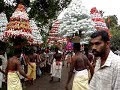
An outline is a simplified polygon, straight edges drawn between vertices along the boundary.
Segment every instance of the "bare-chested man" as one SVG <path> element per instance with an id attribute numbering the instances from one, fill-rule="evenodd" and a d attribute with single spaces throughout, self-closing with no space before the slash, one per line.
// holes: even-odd
<path id="1" fill-rule="evenodd" d="M 30 48 L 29 53 L 26 57 L 26 58 L 28 65 L 27 75 L 29 75 L 34 81 L 36 78 L 36 65 L 37 55 L 34 54 L 34 50 L 32 48 L 31 50 Z"/>
<path id="2" fill-rule="evenodd" d="M 21 53 L 21 49 L 15 49 L 14 55 L 15 53 L 15 55 L 8 60 L 7 69 L 6 67 L 7 79 L 7 90 L 22 90 L 22 87 L 19 76 L 19 73 L 26 78 L 30 80 L 31 80 L 31 78 L 27 76 L 21 68 L 21 65 L 19 60 L 17 59 L 19 58 Z"/>
<path id="3" fill-rule="evenodd" d="M 66 90 L 68 90 L 68 85 L 72 77 L 73 73 L 74 70 L 75 72 L 75 74 L 73 82 L 72 90 L 87 90 L 88 88 L 88 83 L 89 79 L 88 75 L 87 66 L 89 66 L 92 76 L 93 74 L 93 68 L 86 56 L 81 52 L 80 51 L 80 43 L 74 43 L 73 47 L 75 54 L 72 58 L 71 63 L 70 69 L 67 82 L 66 86 Z"/>
<path id="4" fill-rule="evenodd" d="M 62 67 L 62 63 L 61 58 L 62 60 L 62 54 L 58 52 L 58 48 L 56 46 L 55 51 L 55 53 L 53 58 L 54 58 L 53 62 L 51 66 L 52 68 L 50 69 L 52 69 L 51 73 L 52 73 L 50 82 L 51 81 L 53 81 L 53 77 L 55 77 L 59 78 L 59 82 L 60 82 L 61 76 Z"/>

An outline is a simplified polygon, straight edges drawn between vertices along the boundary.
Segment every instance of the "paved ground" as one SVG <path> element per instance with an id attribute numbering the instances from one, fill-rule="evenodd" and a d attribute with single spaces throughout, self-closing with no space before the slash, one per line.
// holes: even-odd
<path id="1" fill-rule="evenodd" d="M 66 81 L 68 77 L 68 68 L 66 68 L 66 64 L 64 67 L 63 65 L 62 75 L 61 82 L 58 82 L 58 79 L 56 78 L 55 77 L 53 82 L 49 82 L 50 78 L 50 75 L 48 74 L 42 76 L 35 81 L 33 85 L 27 85 L 27 88 L 24 90 L 65 90 L 65 87 Z M 71 85 L 72 81 L 69 86 L 70 89 L 68 90 L 71 90 L 72 83 Z"/>

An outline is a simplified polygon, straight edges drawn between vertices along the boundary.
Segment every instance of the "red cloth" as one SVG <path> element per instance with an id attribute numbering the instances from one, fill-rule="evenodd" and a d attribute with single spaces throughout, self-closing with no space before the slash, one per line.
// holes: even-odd
<path id="1" fill-rule="evenodd" d="M 49 53 L 49 49 L 46 49 L 46 53 Z"/>

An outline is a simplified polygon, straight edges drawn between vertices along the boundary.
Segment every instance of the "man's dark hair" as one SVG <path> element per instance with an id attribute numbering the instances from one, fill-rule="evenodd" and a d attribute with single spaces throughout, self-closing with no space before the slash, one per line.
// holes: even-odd
<path id="1" fill-rule="evenodd" d="M 0 51 L 5 51 L 6 49 L 6 44 L 2 41 L 0 41 Z"/>
<path id="2" fill-rule="evenodd" d="M 30 48 L 29 53 L 32 54 L 34 53 L 34 49 L 32 48 Z"/>
<path id="3" fill-rule="evenodd" d="M 0 67 L 2 64 L 2 59 L 0 57 Z"/>
<path id="4" fill-rule="evenodd" d="M 15 48 L 14 52 L 14 56 L 15 55 L 21 54 L 22 51 L 21 48 Z"/>
<path id="5" fill-rule="evenodd" d="M 23 53 L 26 55 L 29 55 L 30 48 L 28 47 L 24 47 L 23 49 Z"/>
<path id="6" fill-rule="evenodd" d="M 101 36 L 103 41 L 105 42 L 110 41 L 110 39 L 107 31 L 103 30 L 99 30 L 95 32 L 91 35 L 91 38 L 95 38 L 99 36 Z"/>
<path id="7" fill-rule="evenodd" d="M 60 49 L 57 47 L 55 47 L 55 51 L 58 51 Z"/>
<path id="8" fill-rule="evenodd" d="M 74 43 L 73 46 L 74 50 L 80 51 L 80 43 Z"/>

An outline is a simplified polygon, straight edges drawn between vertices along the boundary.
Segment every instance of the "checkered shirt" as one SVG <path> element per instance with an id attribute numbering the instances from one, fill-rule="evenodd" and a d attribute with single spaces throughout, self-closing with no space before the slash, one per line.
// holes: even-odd
<path id="1" fill-rule="evenodd" d="M 99 59 L 97 60 L 95 68 L 95 72 L 89 85 L 89 89 L 87 90 L 120 90 L 120 57 L 116 55 L 111 51 L 110 52 L 106 61 L 104 65 L 100 66 L 101 62 L 101 60 Z"/>

